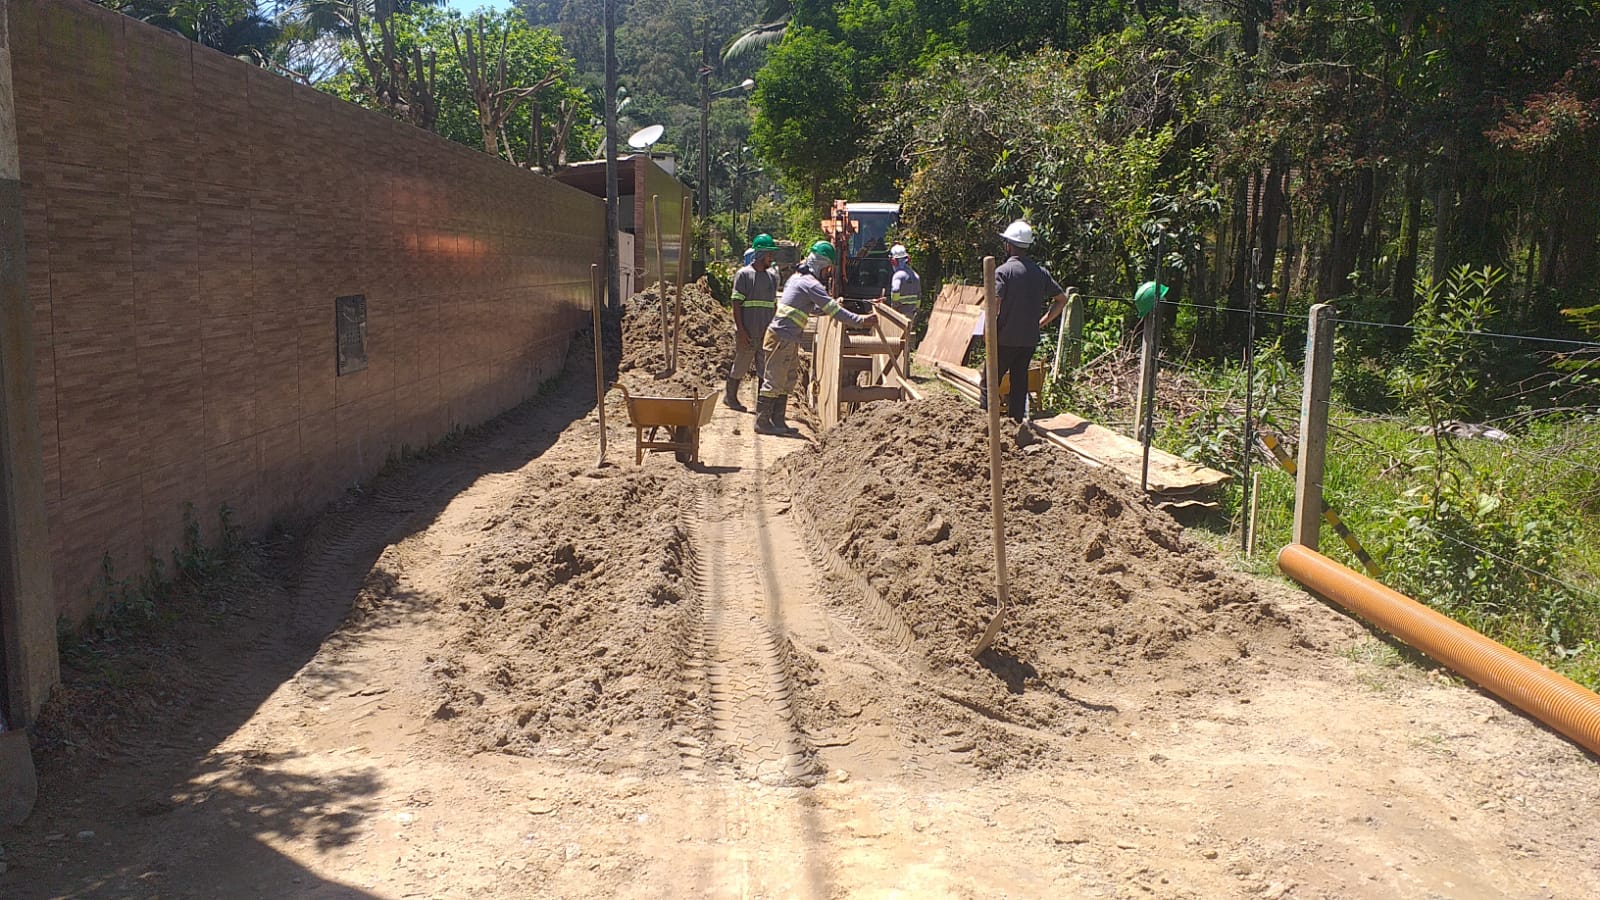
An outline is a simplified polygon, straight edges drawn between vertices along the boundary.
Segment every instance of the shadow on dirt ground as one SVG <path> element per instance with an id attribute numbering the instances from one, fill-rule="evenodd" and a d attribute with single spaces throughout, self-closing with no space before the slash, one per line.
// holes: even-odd
<path id="1" fill-rule="evenodd" d="M 363 897 L 372 895 L 313 874 L 271 846 L 275 839 L 311 840 L 321 850 L 344 846 L 386 791 L 384 773 L 363 767 L 334 776 L 294 774 L 294 760 L 281 751 L 221 750 L 217 748 L 333 640 L 369 634 L 379 620 L 351 614 L 366 593 L 382 593 L 388 627 L 425 612 L 426 600 L 394 590 L 393 576 L 375 565 L 385 547 L 427 527 L 452 499 L 482 477 L 516 471 L 545 452 L 565 429 L 594 412 L 592 334 L 575 335 L 564 371 L 534 398 L 479 427 L 457 434 L 356 489 L 301 529 L 246 546 L 219 574 L 173 592 L 146 622 L 115 621 L 96 636 L 66 648 L 62 684 L 44 712 L 35 740 L 40 772 L 40 803 L 31 818 L 18 828 L 0 828 L 0 897 L 166 895 L 170 896 Z M 321 665 L 308 683 L 325 696 L 383 690 L 357 684 L 336 665 Z M 194 815 L 225 824 L 196 845 L 173 846 L 160 836 Z"/>

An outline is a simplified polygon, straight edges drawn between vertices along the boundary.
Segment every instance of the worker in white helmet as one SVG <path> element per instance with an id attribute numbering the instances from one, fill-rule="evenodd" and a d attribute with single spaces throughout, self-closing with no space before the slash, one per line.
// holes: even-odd
<path id="1" fill-rule="evenodd" d="M 1033 228 L 1021 219 L 1011 222 L 1001 234 L 1008 258 L 997 267 L 995 274 L 995 295 L 997 302 L 997 371 L 1010 379 L 1007 406 L 1009 416 L 1019 424 L 1016 439 L 1019 445 L 1032 444 L 1036 439 L 1027 425 L 1028 369 L 1039 341 L 1039 332 L 1061 315 L 1068 301 L 1066 293 L 1051 275 L 1029 256 L 1034 240 Z M 980 381 L 980 406 L 988 407 L 987 365 Z"/>
<path id="2" fill-rule="evenodd" d="M 902 244 L 897 243 L 891 248 L 890 257 L 894 270 L 888 290 L 888 301 L 890 306 L 910 319 L 914 318 L 920 302 L 920 275 L 910 266 L 908 249 Z"/>

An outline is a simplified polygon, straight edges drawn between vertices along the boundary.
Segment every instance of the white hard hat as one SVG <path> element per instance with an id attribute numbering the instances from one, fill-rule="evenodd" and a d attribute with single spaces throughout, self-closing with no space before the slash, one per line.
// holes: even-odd
<path id="1" fill-rule="evenodd" d="M 893 245 L 890 251 L 890 257 L 894 259 L 906 259 L 910 257 L 905 245 L 896 243 L 898 244 Z"/>
<path id="2" fill-rule="evenodd" d="M 1020 219 L 1012 222 L 1000 235 L 1006 242 L 1017 246 L 1028 247 L 1034 242 L 1034 233 L 1032 227 L 1025 221 Z"/>

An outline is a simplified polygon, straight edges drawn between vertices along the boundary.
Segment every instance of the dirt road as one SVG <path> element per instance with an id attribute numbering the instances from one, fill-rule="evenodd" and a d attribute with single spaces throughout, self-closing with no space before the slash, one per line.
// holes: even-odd
<path id="1" fill-rule="evenodd" d="M 1600 896 L 1600 770 L 1594 760 L 1474 691 L 1409 664 L 1348 620 L 1293 591 L 1231 575 L 1128 491 L 1030 453 L 1007 463 L 1030 468 L 1017 490 L 1019 615 L 996 656 L 980 666 L 950 653 L 985 615 L 978 573 L 987 520 L 961 520 L 959 478 L 929 461 L 963 454 L 959 428 L 921 449 L 881 415 L 818 445 L 751 433 L 751 416 L 719 410 L 695 470 L 658 454 L 635 468 L 620 405 L 611 407 L 612 466 L 594 468 L 597 425 L 581 369 L 556 394 L 342 506 L 297 547 L 267 549 L 173 645 L 126 650 L 123 687 L 97 696 L 123 713 L 74 716 L 69 695 L 54 733 L 78 741 L 45 760 L 45 803 L 24 827 L 1 832 L 0 897 L 1571 897 Z M 922 508 L 918 489 L 942 496 L 947 506 Z"/>

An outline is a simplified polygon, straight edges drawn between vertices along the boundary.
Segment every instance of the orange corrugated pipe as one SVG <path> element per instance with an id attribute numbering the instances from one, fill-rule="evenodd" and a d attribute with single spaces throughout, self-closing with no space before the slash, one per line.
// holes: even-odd
<path id="1" fill-rule="evenodd" d="M 1595 754 L 1600 755 L 1600 696 L 1501 644 L 1413 600 L 1302 545 L 1290 544 L 1279 552 L 1278 563 L 1283 572 L 1311 590 L 1380 627 Z"/>

